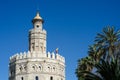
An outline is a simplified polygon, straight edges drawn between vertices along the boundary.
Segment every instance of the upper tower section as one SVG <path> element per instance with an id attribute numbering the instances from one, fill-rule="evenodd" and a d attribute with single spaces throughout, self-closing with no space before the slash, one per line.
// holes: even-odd
<path id="1" fill-rule="evenodd" d="M 29 32 L 29 51 L 37 51 L 41 53 L 46 53 L 46 32 L 43 28 L 43 20 L 38 11 L 35 17 L 34 17 L 32 21 L 33 25 L 33 30 L 32 28 Z"/>
<path id="2" fill-rule="evenodd" d="M 37 13 L 33 20 L 32 21 L 33 25 L 35 29 L 41 29 L 42 30 L 43 19 L 42 18 L 39 13 L 38 11 Z"/>

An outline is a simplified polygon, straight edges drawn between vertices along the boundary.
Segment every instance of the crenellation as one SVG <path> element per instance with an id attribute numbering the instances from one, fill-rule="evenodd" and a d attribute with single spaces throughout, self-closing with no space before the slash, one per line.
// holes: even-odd
<path id="1" fill-rule="evenodd" d="M 56 53 L 52 52 L 51 57 L 53 59 L 55 59 L 55 54 Z"/>
<path id="2" fill-rule="evenodd" d="M 27 53 L 25 51 L 23 54 L 23 58 L 27 58 Z"/>
<path id="3" fill-rule="evenodd" d="M 19 53 L 17 53 L 16 56 L 16 60 L 19 59 Z"/>
<path id="4" fill-rule="evenodd" d="M 60 55 L 58 54 L 56 54 L 56 59 L 59 60 L 60 60 Z"/>
<path id="5" fill-rule="evenodd" d="M 24 53 L 20 52 L 19 59 L 23 59 L 23 54 Z"/>
<path id="6" fill-rule="evenodd" d="M 12 62 L 16 61 L 16 55 L 14 55 L 10 57 L 10 62 Z"/>
<path id="7" fill-rule="evenodd" d="M 31 54 L 29 50 L 27 56 L 29 59 L 31 56 Z"/>
<path id="8" fill-rule="evenodd" d="M 50 52 L 48 52 L 47 57 L 50 58 L 51 58 L 51 56 Z"/>
<path id="9" fill-rule="evenodd" d="M 10 62 L 14 62 L 16 60 L 25 59 L 34 58 L 38 58 L 43 57 L 55 60 L 58 60 L 64 63 L 65 62 L 65 58 L 59 54 L 55 54 L 53 51 L 52 53 L 48 52 L 47 54 L 40 54 L 38 51 L 38 53 L 34 51 L 33 52 L 27 51 L 29 52 L 25 52 L 21 53 L 23 52 L 17 53 L 14 55 L 10 57 Z"/>

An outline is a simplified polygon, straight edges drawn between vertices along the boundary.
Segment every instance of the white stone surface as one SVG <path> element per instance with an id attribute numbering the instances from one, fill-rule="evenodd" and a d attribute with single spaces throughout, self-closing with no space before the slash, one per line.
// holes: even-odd
<path id="1" fill-rule="evenodd" d="M 33 30 L 32 28 L 29 32 L 29 51 L 27 52 L 23 52 L 17 53 L 14 55 L 10 57 L 9 68 L 9 80 L 37 80 L 36 77 L 38 77 L 38 80 L 65 80 L 65 61 L 64 57 L 63 57 L 57 53 L 51 52 L 53 53 L 48 52 L 47 54 L 46 49 L 46 36 L 47 32 L 43 29 L 42 28 L 42 23 L 43 23 L 41 19 L 42 19 L 38 14 L 37 12 L 37 17 L 40 17 L 40 21 L 38 18 L 34 18 L 33 21 L 34 21 L 33 24 Z"/>

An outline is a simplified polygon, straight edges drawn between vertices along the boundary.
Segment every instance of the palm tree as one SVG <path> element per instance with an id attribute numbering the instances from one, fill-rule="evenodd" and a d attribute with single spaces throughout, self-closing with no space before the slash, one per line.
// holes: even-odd
<path id="1" fill-rule="evenodd" d="M 114 57 L 120 59 L 120 40 L 116 46 L 115 53 Z"/>
<path id="2" fill-rule="evenodd" d="M 97 73 L 93 73 L 88 71 L 84 71 L 79 74 L 82 76 L 85 74 L 87 75 L 83 77 L 85 78 L 83 79 L 88 80 L 120 80 L 120 68 L 119 59 L 114 59 L 116 60 L 112 61 L 109 62 L 102 59 L 101 59 L 99 63 L 95 65 L 96 69 L 97 69 L 96 72 Z"/>
<path id="3" fill-rule="evenodd" d="M 75 74 L 76 72 L 77 77 L 81 80 L 82 80 L 82 76 L 78 75 L 83 71 L 91 71 L 93 67 L 93 61 L 91 57 L 89 56 L 86 57 L 79 60 L 78 59 L 78 64 Z"/>
<path id="4" fill-rule="evenodd" d="M 93 59 L 95 63 L 99 62 L 99 60 L 103 52 L 96 44 L 92 44 L 94 45 L 89 46 L 88 55 Z"/>
<path id="5" fill-rule="evenodd" d="M 89 45 L 88 56 L 91 57 L 92 63 L 94 65 L 91 65 L 91 69 L 92 67 L 91 72 L 92 70 L 95 65 L 95 64 L 99 63 L 100 60 L 102 55 L 104 54 L 105 50 L 100 47 L 96 44 L 94 44 L 90 46 Z"/>
<path id="6" fill-rule="evenodd" d="M 101 50 L 104 52 L 100 54 L 104 54 L 100 56 L 104 56 L 105 59 L 109 61 L 111 57 L 115 56 L 114 52 L 115 53 L 116 46 L 120 40 L 120 30 L 115 31 L 114 27 L 107 27 L 103 28 L 103 29 L 102 33 L 98 33 L 96 37 L 95 41 L 97 45 L 98 47 L 99 45 L 100 50 Z"/>
<path id="7" fill-rule="evenodd" d="M 113 57 L 114 58 L 120 59 L 120 30 L 115 31 L 114 27 L 107 27 L 103 28 L 103 29 L 102 33 L 98 33 L 95 39 L 95 44 L 94 44 L 91 46 L 89 46 L 88 55 L 87 57 L 83 58 L 78 61 L 78 65 L 76 71 L 77 76 L 79 80 L 83 80 L 81 79 L 87 80 L 104 80 L 100 78 L 102 77 L 100 76 L 99 76 L 95 74 L 92 74 L 91 72 L 93 68 L 93 71 L 95 66 L 97 69 L 96 64 L 104 62 L 99 60 L 102 59 L 108 62 L 114 61 Z M 86 78 L 83 78 L 87 76 L 93 79 L 84 79 Z M 90 74 L 91 75 L 86 75 L 86 74 Z M 92 78 L 92 77 L 96 78 L 94 79 Z M 109 65 L 108 63 L 107 65 Z"/>

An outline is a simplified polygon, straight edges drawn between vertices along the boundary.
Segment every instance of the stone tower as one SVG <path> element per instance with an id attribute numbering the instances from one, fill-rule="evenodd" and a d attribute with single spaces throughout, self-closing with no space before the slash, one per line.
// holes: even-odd
<path id="1" fill-rule="evenodd" d="M 46 51 L 46 30 L 44 30 L 42 25 L 44 21 L 43 20 L 39 14 L 39 12 L 37 12 L 37 13 L 33 20 L 32 19 L 33 27 L 29 32 L 29 50 L 28 52 L 20 53 L 20 54 L 18 53 L 10 57 L 9 68 L 9 80 L 65 80 L 65 61 L 64 57 L 63 57 L 57 53 L 59 52 L 57 50 L 56 53 L 52 52 L 53 53 L 47 52 Z"/>
<path id="2" fill-rule="evenodd" d="M 42 52 L 42 54 L 45 54 L 46 52 L 46 31 L 43 29 L 42 28 L 43 19 L 39 16 L 39 12 L 38 11 L 36 16 L 32 21 L 33 25 L 33 29 L 31 31 L 30 29 L 29 36 L 29 50 L 31 51 L 35 51 Z"/>

